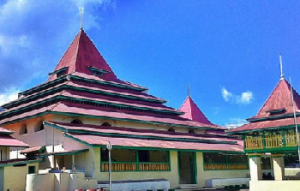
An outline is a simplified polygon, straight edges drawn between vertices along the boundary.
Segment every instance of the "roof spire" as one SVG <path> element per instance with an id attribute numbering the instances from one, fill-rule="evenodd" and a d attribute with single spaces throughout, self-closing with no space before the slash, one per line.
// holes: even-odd
<path id="1" fill-rule="evenodd" d="M 190 88 L 188 84 L 187 87 L 187 96 L 190 97 Z"/>
<path id="2" fill-rule="evenodd" d="M 280 76 L 280 80 L 284 79 L 283 71 L 282 66 L 282 56 L 283 55 L 279 54 L 280 68 L 280 74 L 281 72 Z"/>
<path id="3" fill-rule="evenodd" d="M 84 7 L 79 7 L 80 17 L 80 29 L 83 29 L 83 19 Z"/>

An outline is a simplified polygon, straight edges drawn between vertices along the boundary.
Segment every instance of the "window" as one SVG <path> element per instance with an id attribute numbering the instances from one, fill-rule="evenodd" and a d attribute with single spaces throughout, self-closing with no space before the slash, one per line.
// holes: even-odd
<path id="1" fill-rule="evenodd" d="M 83 122 L 79 119 L 75 119 L 70 122 L 73 124 L 83 124 Z"/>
<path id="2" fill-rule="evenodd" d="M 61 78 L 60 77 L 65 75 L 66 74 L 66 70 L 62 71 L 60 71 L 56 74 L 57 78 Z"/>
<path id="3" fill-rule="evenodd" d="M 172 128 L 170 128 L 166 131 L 170 132 L 174 132 L 176 131 Z"/>
<path id="4" fill-rule="evenodd" d="M 112 171 L 170 171 L 169 155 L 169 151 L 143 150 L 120 149 L 113 149 L 111 152 L 112 167 Z M 101 171 L 109 171 L 108 153 L 107 149 L 103 148 L 101 151 Z"/>
<path id="5" fill-rule="evenodd" d="M 271 158 L 269 157 L 261 157 L 261 169 L 264 170 L 271 170 L 272 169 L 271 166 Z"/>
<path id="6" fill-rule="evenodd" d="M 34 130 L 35 132 L 40 131 L 44 129 L 44 126 L 43 121 L 41 121 L 37 123 Z"/>
<path id="7" fill-rule="evenodd" d="M 106 126 L 110 127 L 112 125 L 110 123 L 106 122 L 104 122 L 104 124 L 103 122 L 101 126 Z"/>
<path id="8" fill-rule="evenodd" d="M 204 169 L 207 170 L 244 170 L 248 169 L 248 159 L 246 155 L 233 155 L 214 153 L 205 153 L 203 154 L 204 160 L 203 158 L 204 164 Z"/>
<path id="9" fill-rule="evenodd" d="M 25 124 L 23 124 L 20 129 L 19 133 L 20 135 L 25 134 L 27 134 L 27 125 Z"/>
<path id="10" fill-rule="evenodd" d="M 188 133 L 193 134 L 195 134 L 195 131 L 192 129 L 191 128 L 188 132 Z"/>
<path id="11" fill-rule="evenodd" d="M 215 153 L 204 153 L 204 162 L 207 163 L 226 163 L 226 155 Z"/>
<path id="12" fill-rule="evenodd" d="M 28 166 L 28 174 L 34 174 L 35 172 L 35 166 Z"/>

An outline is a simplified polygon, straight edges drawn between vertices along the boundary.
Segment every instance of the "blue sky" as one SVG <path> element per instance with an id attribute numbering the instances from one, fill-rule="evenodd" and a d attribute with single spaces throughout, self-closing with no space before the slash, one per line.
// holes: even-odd
<path id="1" fill-rule="evenodd" d="M 286 79 L 292 78 L 295 89 L 300 91 L 300 77 L 298 73 L 300 66 L 300 19 L 299 15 L 300 1 L 264 0 L 239 1 L 235 0 L 124 0 L 85 0 L 77 1 L 73 0 L 55 1 L 47 0 L 31 2 L 27 0 L 1 0 L 0 5 L 0 103 L 13 99 L 18 91 L 24 90 L 44 82 L 59 60 L 79 30 L 79 6 L 84 6 L 84 28 L 98 49 L 110 65 L 119 78 L 139 84 L 149 88 L 149 93 L 168 100 L 168 105 L 178 109 L 187 96 L 187 85 L 190 86 L 191 96 L 208 118 L 213 122 L 221 125 L 238 124 L 248 117 L 255 115 L 280 79 L 279 64 L 279 52 L 283 57 L 283 69 Z"/>

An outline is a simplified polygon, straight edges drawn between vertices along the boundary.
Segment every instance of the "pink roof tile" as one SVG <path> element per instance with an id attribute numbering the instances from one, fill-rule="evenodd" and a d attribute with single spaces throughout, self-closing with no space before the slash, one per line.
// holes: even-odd
<path id="1" fill-rule="evenodd" d="M 135 113 L 137 114 L 131 113 L 125 113 L 124 111 L 118 110 L 112 110 L 108 111 L 103 109 L 99 111 L 99 107 L 91 106 L 87 105 L 83 105 L 72 103 L 63 103 L 65 102 L 58 104 L 52 111 L 71 113 L 75 113 L 87 115 L 96 116 L 115 118 L 127 120 L 133 120 L 151 122 L 157 122 L 170 124 L 181 125 L 191 126 L 198 127 L 203 127 L 219 129 L 221 128 L 220 126 L 204 124 L 199 122 L 189 120 L 178 116 L 174 116 L 162 117 L 153 115 L 152 117 L 148 112 L 146 116 L 146 114 Z"/>
<path id="2" fill-rule="evenodd" d="M 44 148 L 44 146 L 34 146 L 36 147 L 31 147 L 23 150 L 19 153 L 24 154 L 25 154 L 33 152 L 37 152 Z"/>
<path id="3" fill-rule="evenodd" d="M 30 118 L 35 116 L 36 115 L 40 114 L 44 112 L 51 111 L 53 108 L 54 107 L 58 104 L 60 103 L 55 103 L 57 104 L 54 104 L 44 107 L 32 110 L 21 114 L 0 120 L 0 124 L 8 123 L 12 121 L 19 120 L 23 118 Z"/>
<path id="4" fill-rule="evenodd" d="M 80 99 L 85 99 L 93 101 L 97 101 L 107 103 L 118 104 L 122 104 L 126 106 L 129 106 L 141 108 L 146 108 L 159 110 L 170 111 L 176 111 L 175 109 L 165 106 L 161 104 L 150 104 L 154 106 L 150 106 L 149 104 L 142 104 L 145 102 L 140 102 L 134 103 L 136 101 L 131 101 L 132 103 L 124 101 L 124 99 L 116 99 L 118 98 L 113 99 L 109 99 L 105 96 L 98 95 L 81 92 L 78 92 L 70 90 L 63 90 L 63 91 L 37 99 L 33 101 L 25 103 L 15 107 L 13 107 L 4 111 L 0 113 L 2 115 L 9 112 L 17 110 L 19 111 L 22 108 L 24 108 L 37 103 L 48 100 L 57 96 L 63 96 L 75 98 Z M 111 101 L 113 100 L 119 100 L 117 101 Z M 1 130 L 0 128 L 0 132 L 1 134 Z"/>
<path id="5" fill-rule="evenodd" d="M 12 134 L 13 132 L 1 127 L 0 128 L 0 134 Z"/>
<path id="6" fill-rule="evenodd" d="M 94 75 L 92 75 L 84 73 L 75 72 L 71 74 L 73 75 L 71 76 L 76 76 L 88 79 L 90 79 L 104 82 L 109 81 L 107 82 L 115 84 L 120 85 L 118 84 L 125 85 L 131 87 L 137 88 L 144 89 L 146 90 L 147 88 L 130 82 L 119 79 L 111 80 L 107 81 L 109 80 L 102 79 Z"/>
<path id="7" fill-rule="evenodd" d="M 140 98 L 157 100 L 160 101 L 166 101 L 164 100 L 156 97 L 145 93 L 140 92 L 136 92 L 119 90 L 114 89 L 114 88 L 99 86 L 91 84 L 80 83 L 80 82 L 67 81 L 67 82 L 62 83 L 44 90 L 33 94 L 28 95 L 18 99 L 17 101 L 28 98 L 29 97 L 37 95 L 49 90 L 55 88 L 65 85 L 67 85 L 80 88 L 85 88 L 93 90 L 98 90 L 109 93 L 115 94 L 126 95 Z M 153 105 L 161 105 L 161 103 L 148 102 L 144 101 L 139 101 L 131 100 L 128 102 L 134 102 Z M 115 97 L 109 98 L 109 96 L 105 96 L 108 98 L 106 99 L 116 99 Z M 126 99 L 127 101 L 129 100 L 127 99 Z M 14 102 L 16 101 L 11 101 Z M 0 112 L 1 113 L 4 111 Z"/>
<path id="8" fill-rule="evenodd" d="M 12 137 L 8 135 L 0 135 L 0 146 L 15 147 L 27 147 L 29 146 L 25 143 Z"/>
<path id="9" fill-rule="evenodd" d="M 270 120 L 254 122 L 249 123 L 237 128 L 233 129 L 227 132 L 239 132 L 253 130 L 258 130 L 270 128 L 277 128 L 287 126 L 294 125 L 294 118 L 283 118 L 285 119 Z M 297 118 L 297 123 L 300 124 L 300 117 Z"/>
<path id="10" fill-rule="evenodd" d="M 285 79 L 281 79 L 283 80 L 280 80 L 276 87 L 271 94 L 267 100 L 259 111 L 257 115 L 252 118 L 261 118 L 271 116 L 270 112 L 269 111 L 275 110 L 279 110 L 284 108 L 286 111 L 278 115 L 290 113 L 293 113 L 293 106 L 292 106 L 290 85 Z M 296 112 L 300 111 L 300 97 L 298 93 L 293 89 L 292 90 L 295 102 Z"/>
<path id="11" fill-rule="evenodd" d="M 113 133 L 113 134 L 128 135 L 146 136 L 166 138 L 171 138 L 192 139 L 202 140 L 219 141 L 227 141 L 234 142 L 239 141 L 239 140 L 235 138 L 222 136 L 222 137 L 215 136 L 211 136 L 204 134 L 191 134 L 187 133 L 171 132 L 159 130 L 145 129 L 139 129 L 120 127 L 110 127 L 97 125 L 85 124 L 74 124 L 70 123 L 54 122 L 47 122 L 47 123 L 56 125 L 65 129 L 70 130 L 76 130 L 94 132 L 110 134 Z"/>
<path id="12" fill-rule="evenodd" d="M 76 87 L 87 88 L 93 90 L 99 90 L 104 91 L 109 93 L 113 93 L 117 94 L 126 95 L 137 97 L 148 99 L 151 99 L 161 101 L 166 101 L 164 100 L 148 94 L 135 92 L 136 93 L 129 92 L 125 92 L 113 90 L 111 90 L 108 88 L 103 88 L 90 86 L 83 84 L 76 83 L 72 82 L 71 82 L 69 83 L 68 84 L 68 85 Z"/>
<path id="13" fill-rule="evenodd" d="M 85 115 L 114 118 L 126 120 L 134 120 L 144 122 L 160 123 L 164 123 L 172 125 L 181 125 L 197 127 L 202 128 L 223 129 L 222 127 L 215 125 L 211 125 L 205 124 L 187 119 L 179 116 L 162 116 L 155 114 L 130 111 L 126 112 L 122 110 L 111 109 L 107 108 L 101 108 L 101 111 L 97 106 L 78 104 L 74 103 L 61 102 L 54 104 L 41 108 L 30 111 L 14 116 L 0 120 L 0 124 L 8 123 L 12 121 L 19 120 L 23 118 L 31 117 L 39 114 L 45 112 L 54 112 L 69 113 Z"/>
<path id="14" fill-rule="evenodd" d="M 88 67 L 92 67 L 103 70 L 109 71 L 109 73 L 108 74 L 104 74 L 102 78 L 106 80 L 116 80 L 117 78 L 109 66 L 99 52 L 92 42 L 86 34 L 83 29 L 81 29 L 67 50 L 59 62 L 54 71 L 56 71 L 65 67 L 69 67 L 68 68 L 67 74 L 72 74 L 70 73 L 76 72 L 88 74 L 91 74 L 91 72 L 88 68 Z M 50 76 L 49 81 L 55 79 L 57 75 L 54 75 Z"/>
<path id="15" fill-rule="evenodd" d="M 243 152 L 243 145 L 241 140 L 238 145 L 220 144 L 211 144 L 195 142 L 170 141 L 156 140 L 149 140 L 129 138 L 125 138 L 107 137 L 94 135 L 80 134 L 69 133 L 66 135 L 68 135 L 76 139 L 87 143 L 93 145 L 106 145 L 110 142 L 113 146 L 126 147 L 137 147 L 160 148 L 168 149 L 189 150 L 199 150 L 203 151 L 204 150 L 211 151 L 216 150 L 214 151 Z"/>
<path id="16" fill-rule="evenodd" d="M 185 118 L 195 121 L 197 121 L 204 124 L 212 125 L 212 124 L 198 107 L 195 103 L 190 96 L 188 96 L 179 110 L 180 110 L 186 113 L 182 116 Z"/>

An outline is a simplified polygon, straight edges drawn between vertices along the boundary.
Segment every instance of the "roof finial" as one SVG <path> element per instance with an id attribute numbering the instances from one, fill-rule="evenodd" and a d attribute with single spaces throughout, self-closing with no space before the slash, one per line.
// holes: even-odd
<path id="1" fill-rule="evenodd" d="M 280 66 L 280 74 L 281 72 L 280 76 L 280 80 L 284 79 L 283 71 L 282 66 L 282 56 L 283 55 L 279 54 Z"/>
<path id="2" fill-rule="evenodd" d="M 189 98 L 190 96 L 190 88 L 188 84 L 187 86 L 187 94 Z"/>
<path id="3" fill-rule="evenodd" d="M 79 7 L 80 17 L 80 29 L 83 29 L 83 19 L 84 7 Z"/>

